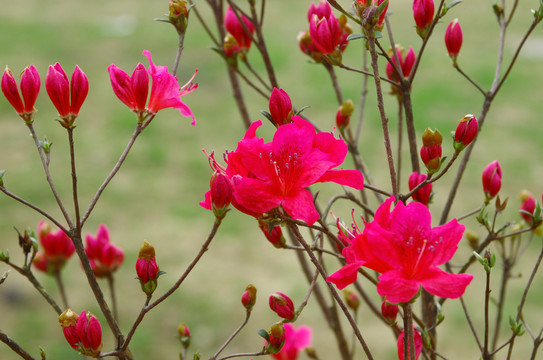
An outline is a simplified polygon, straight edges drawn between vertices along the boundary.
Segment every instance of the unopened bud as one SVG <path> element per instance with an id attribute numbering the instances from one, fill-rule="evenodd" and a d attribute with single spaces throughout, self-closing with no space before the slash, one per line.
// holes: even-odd
<path id="1" fill-rule="evenodd" d="M 212 209 L 216 217 L 220 219 L 224 218 L 229 208 L 233 196 L 230 181 L 226 175 L 218 171 L 216 171 L 212 176 L 210 181 L 210 185 L 211 193 L 210 192 L 211 199 Z"/>
<path id="2" fill-rule="evenodd" d="M 477 134 L 479 126 L 476 118 L 473 115 L 469 114 L 464 117 L 465 118 L 460 119 L 454 137 L 454 147 L 457 153 L 461 151 L 473 141 Z"/>
<path id="3" fill-rule="evenodd" d="M 186 6 L 188 2 L 185 0 L 170 0 L 169 7 L 169 15 L 168 17 L 170 22 L 176 29 L 179 34 L 184 34 L 188 23 L 188 11 Z"/>
<path id="4" fill-rule="evenodd" d="M 156 262 L 155 253 L 154 247 L 144 240 L 142 247 L 140 249 L 138 257 L 136 264 L 136 272 L 141 284 L 142 289 L 145 293 L 149 295 L 153 293 L 156 289 L 157 285 L 157 280 L 160 275 L 160 271 L 158 266 Z"/>
<path id="5" fill-rule="evenodd" d="M 341 132 L 343 132 L 345 128 L 347 128 L 348 127 L 350 122 L 350 118 L 354 110 L 354 105 L 352 101 L 353 100 L 348 99 L 347 101 L 343 102 L 341 106 L 339 108 L 336 115 L 336 125 Z"/>
<path id="6" fill-rule="evenodd" d="M 242 295 L 241 300 L 242 303 L 245 308 L 250 311 L 253 307 L 256 301 L 256 298 L 257 290 L 255 286 L 251 284 L 249 284 Z"/>
<path id="7" fill-rule="evenodd" d="M 353 291 L 349 289 L 344 289 L 343 292 L 344 298 L 346 303 L 348 307 L 355 311 L 359 308 L 360 304 L 360 300 L 358 295 Z"/>
<path id="8" fill-rule="evenodd" d="M 279 322 L 280 323 L 273 324 L 268 331 L 268 343 L 266 349 L 269 354 L 275 354 L 279 352 L 283 346 L 285 341 L 285 331 L 283 323 Z"/>
<path id="9" fill-rule="evenodd" d="M 466 230 L 464 234 L 465 234 L 466 239 L 473 250 L 477 250 L 479 246 L 479 236 L 474 232 L 470 230 Z"/>
<path id="10" fill-rule="evenodd" d="M 422 136 L 423 144 L 420 151 L 421 158 L 427 168 L 429 174 L 436 173 L 439 169 L 441 165 L 442 147 L 442 136 L 438 130 L 433 131 L 428 127 L 424 132 Z"/>
<path id="11" fill-rule="evenodd" d="M 276 292 L 269 297 L 269 305 L 272 311 L 276 312 L 279 316 L 285 319 L 289 320 L 293 320 L 295 316 L 294 311 L 294 305 L 291 299 L 286 295 L 280 292 Z"/>
<path id="12" fill-rule="evenodd" d="M 190 331 L 188 327 L 185 323 L 181 323 L 178 327 L 178 338 L 184 348 L 187 348 L 190 344 L 191 335 Z"/>
<path id="13" fill-rule="evenodd" d="M 381 312 L 384 319 L 391 325 L 392 325 L 396 322 L 396 318 L 399 310 L 398 306 L 390 303 L 389 304 L 386 300 L 382 302 L 381 308 Z"/>

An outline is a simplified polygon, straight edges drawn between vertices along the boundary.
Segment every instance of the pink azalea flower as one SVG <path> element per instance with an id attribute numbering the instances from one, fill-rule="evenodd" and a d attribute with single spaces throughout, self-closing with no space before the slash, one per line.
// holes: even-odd
<path id="1" fill-rule="evenodd" d="M 359 267 L 364 266 L 381 273 L 377 289 L 378 293 L 392 303 L 408 302 L 415 296 L 421 286 L 427 291 L 437 296 L 448 298 L 457 298 L 462 295 L 474 276 L 467 274 L 450 274 L 437 267 L 452 258 L 462 237 L 465 227 L 454 220 L 444 225 L 431 228 L 431 215 L 426 206 L 417 202 L 411 202 L 406 206 L 400 201 L 391 212 L 390 208 L 395 198 L 391 197 L 382 204 L 376 212 L 374 221 L 367 224 L 364 232 L 353 240 L 351 245 L 342 251 L 348 264 L 327 278 L 341 289 L 355 281 Z"/>
<path id="2" fill-rule="evenodd" d="M 106 226 L 102 224 L 99 227 L 96 237 L 89 234 L 86 235 L 86 241 L 87 245 L 85 249 L 94 273 L 98 277 L 103 277 L 108 276 L 118 269 L 124 260 L 124 251 L 110 242 L 109 232 Z"/>
<path id="3" fill-rule="evenodd" d="M 256 129 L 262 124 L 260 120 L 251 125 L 244 138 L 239 142 L 236 151 L 228 154 L 228 166 L 226 170 L 233 184 L 235 202 L 233 201 L 235 207 L 241 206 L 247 213 L 262 214 L 280 206 L 293 218 L 302 220 L 311 225 L 321 217 L 315 208 L 312 195 L 306 188 L 314 183 L 331 181 L 358 189 L 363 189 L 363 177 L 359 171 L 334 169 L 342 163 L 347 153 L 347 147 L 344 141 L 336 138 L 331 133 L 316 133 L 313 125 L 300 117 L 294 116 L 291 123 L 278 127 L 272 142 L 265 143 L 263 139 L 256 137 Z"/>
<path id="4" fill-rule="evenodd" d="M 300 351 L 310 346 L 312 341 L 312 329 L 306 326 L 300 326 L 297 330 L 293 325 L 289 323 L 284 323 L 285 335 L 285 341 L 283 346 L 279 352 L 271 355 L 273 359 L 282 360 L 296 360 Z"/>

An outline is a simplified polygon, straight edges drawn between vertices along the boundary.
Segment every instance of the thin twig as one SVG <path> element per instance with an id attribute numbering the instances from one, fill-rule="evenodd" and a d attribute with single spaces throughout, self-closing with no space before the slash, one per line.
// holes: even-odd
<path id="1" fill-rule="evenodd" d="M 251 310 L 247 310 L 246 312 L 246 316 L 243 322 L 225 342 L 209 360 L 215 360 L 219 355 L 237 335 L 245 326 L 248 322 L 251 314 Z"/>
<path id="2" fill-rule="evenodd" d="M 1 330 L 0 331 L 0 340 L 13 350 L 14 352 L 22 358 L 26 360 L 34 360 L 34 358 L 19 345 L 6 334 Z"/>

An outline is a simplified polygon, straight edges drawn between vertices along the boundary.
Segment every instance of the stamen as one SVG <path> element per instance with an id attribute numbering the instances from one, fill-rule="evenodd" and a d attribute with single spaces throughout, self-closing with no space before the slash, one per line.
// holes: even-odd
<path id="1" fill-rule="evenodd" d="M 415 273 L 417 268 L 424 253 L 428 241 L 426 238 L 423 243 L 423 245 L 422 249 L 423 250 L 417 249 L 421 251 L 420 252 L 416 262 L 413 268 L 413 273 Z"/>

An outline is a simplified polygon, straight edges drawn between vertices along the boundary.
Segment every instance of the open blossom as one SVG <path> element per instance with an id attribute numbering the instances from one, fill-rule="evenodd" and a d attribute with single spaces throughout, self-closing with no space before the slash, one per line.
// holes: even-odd
<path id="1" fill-rule="evenodd" d="M 297 360 L 299 352 L 310 346 L 312 341 L 312 329 L 307 326 L 301 326 L 296 328 L 290 323 L 284 324 L 285 336 L 285 340 L 283 346 L 279 352 L 271 355 L 273 359 L 280 360 Z"/>
<path id="2" fill-rule="evenodd" d="M 8 67 L 5 68 L 1 82 L 1 88 L 6 98 L 15 109 L 18 114 L 22 116 L 26 114 L 30 115 L 35 111 L 34 107 L 40 88 L 41 83 L 39 75 L 34 65 L 30 65 L 23 70 L 20 83 L 21 93 L 20 93 L 12 73 Z"/>
<path id="3" fill-rule="evenodd" d="M 411 202 L 407 206 L 399 201 L 391 212 L 390 208 L 395 200 L 391 197 L 382 204 L 376 212 L 374 220 L 366 225 L 363 233 L 355 238 L 350 245 L 342 251 L 348 264 L 327 278 L 341 289 L 355 281 L 359 267 L 364 266 L 381 273 L 377 287 L 378 293 L 392 303 L 408 302 L 416 295 L 421 285 L 428 292 L 441 297 L 456 298 L 462 295 L 474 276 L 467 274 L 450 274 L 437 267 L 452 258 L 462 237 L 465 227 L 454 220 L 444 225 L 431 228 L 431 215 L 427 207 L 417 202 Z"/>
<path id="4" fill-rule="evenodd" d="M 228 33 L 232 35 L 236 41 L 241 51 L 245 51 L 249 50 L 252 40 L 251 36 L 254 32 L 254 26 L 250 20 L 242 14 L 238 14 L 246 26 L 244 27 L 230 6 L 227 9 L 224 20 L 224 25 Z M 249 34 L 245 29 L 245 27 L 251 33 Z"/>
<path id="5" fill-rule="evenodd" d="M 280 206 L 293 218 L 302 220 L 311 225 L 321 217 L 315 208 L 312 195 L 306 188 L 317 182 L 333 182 L 359 189 L 363 189 L 363 177 L 359 171 L 334 169 L 342 164 L 347 153 L 347 147 L 344 141 L 336 138 L 331 133 L 316 133 L 312 124 L 295 115 L 292 123 L 281 126 L 276 131 L 272 142 L 267 143 L 261 138 L 256 137 L 256 129 L 262 125 L 261 121 L 254 122 L 247 131 L 245 137 L 238 144 L 236 151 L 228 153 L 228 166 L 225 170 L 233 183 L 234 197 L 233 205 L 244 212 L 256 215 L 264 213 Z"/>
<path id="6" fill-rule="evenodd" d="M 174 108 L 179 110 L 181 115 L 192 118 L 192 126 L 196 123 L 191 109 L 186 104 L 181 101 L 181 97 L 194 91 L 199 85 L 192 82 L 198 70 L 196 70 L 192 77 L 184 86 L 180 87 L 176 76 L 169 73 L 167 66 L 157 66 L 152 62 L 151 53 L 146 50 L 142 53 L 148 58 L 150 65 L 147 71 L 141 63 L 136 66 L 131 76 L 116 66 L 111 64 L 108 69 L 113 90 L 117 97 L 132 110 L 138 113 L 140 118 L 144 116 L 143 112 L 145 109 L 148 113 L 155 114 L 159 111 L 166 108 Z M 151 77 L 151 91 L 150 95 L 148 94 L 149 82 L 149 74 Z M 149 96 L 149 101 L 146 107 L 145 105 Z"/>
<path id="7" fill-rule="evenodd" d="M 45 85 L 48 95 L 56 108 L 62 121 L 60 122 L 63 126 L 68 128 L 72 126 L 88 93 L 89 87 L 88 79 L 83 71 L 76 65 L 70 81 L 61 65 L 58 62 L 54 65 L 50 65 L 46 77 Z"/>
<path id="8" fill-rule="evenodd" d="M 52 231 L 50 226 L 44 221 L 40 221 L 38 228 L 38 235 L 40 244 L 43 248 L 43 252 L 38 252 L 33 261 L 34 266 L 40 270 L 50 273 L 54 273 L 60 271 L 64 266 L 67 260 L 72 256 L 75 251 L 75 248 L 71 239 L 61 230 Z"/>
<path id="9" fill-rule="evenodd" d="M 120 267 L 124 258 L 124 251 L 111 243 L 110 240 L 109 232 L 106 226 L 102 224 L 99 227 L 96 237 L 89 234 L 86 235 L 86 241 L 87 245 L 85 249 L 94 273 L 98 277 L 105 277 L 110 275 Z"/>

